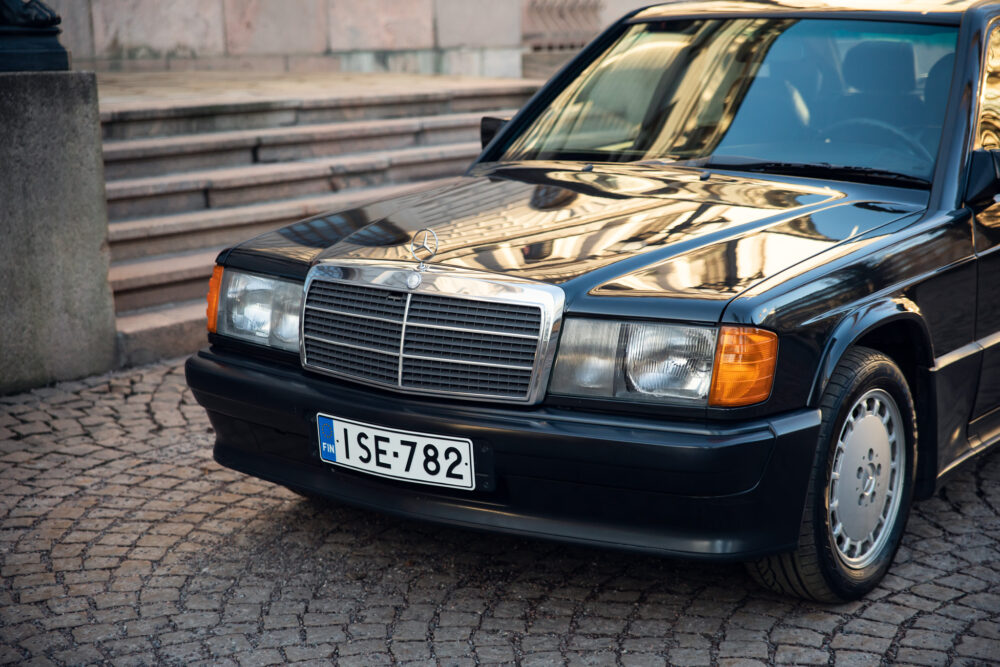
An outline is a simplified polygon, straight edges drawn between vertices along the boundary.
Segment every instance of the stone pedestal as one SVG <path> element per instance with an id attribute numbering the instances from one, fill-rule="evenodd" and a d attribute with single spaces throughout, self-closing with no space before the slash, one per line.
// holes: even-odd
<path id="1" fill-rule="evenodd" d="M 77 378 L 111 369 L 115 364 L 115 326 L 112 296 L 108 281 L 107 221 L 96 83 L 94 74 L 75 72 L 49 72 L 41 73 L 0 73 L 0 212 L 0 395 L 59 380 Z"/>

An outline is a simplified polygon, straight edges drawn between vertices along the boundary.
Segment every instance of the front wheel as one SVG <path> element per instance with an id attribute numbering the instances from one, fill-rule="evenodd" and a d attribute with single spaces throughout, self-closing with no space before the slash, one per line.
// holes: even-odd
<path id="1" fill-rule="evenodd" d="M 910 507 L 916 463 L 916 423 L 912 397 L 902 372 L 890 358 L 875 350 L 859 347 L 847 351 L 831 378 L 820 405 L 823 416 L 819 444 L 810 479 L 797 551 L 768 557 L 747 565 L 752 576 L 761 584 L 776 591 L 821 601 L 834 602 L 857 599 L 874 588 L 888 571 L 900 543 Z"/>

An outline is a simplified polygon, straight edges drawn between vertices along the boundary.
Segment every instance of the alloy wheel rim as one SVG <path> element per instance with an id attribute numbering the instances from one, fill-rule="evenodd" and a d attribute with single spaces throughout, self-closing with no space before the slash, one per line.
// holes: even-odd
<path id="1" fill-rule="evenodd" d="M 862 569 L 878 558 L 893 532 L 900 505 L 906 453 L 906 435 L 900 411 L 894 399 L 883 389 L 873 389 L 861 396 L 849 410 L 839 433 L 830 474 L 827 503 L 828 527 L 836 555 L 850 569 Z"/>

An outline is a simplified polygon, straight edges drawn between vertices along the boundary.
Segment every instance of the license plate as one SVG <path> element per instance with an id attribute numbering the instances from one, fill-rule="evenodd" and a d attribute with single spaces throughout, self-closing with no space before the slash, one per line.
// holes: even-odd
<path id="1" fill-rule="evenodd" d="M 459 488 L 471 490 L 475 488 L 475 476 L 471 441 L 467 439 L 394 429 L 354 421 L 330 415 L 317 414 L 320 455 L 322 460 L 329 463 L 389 478 L 432 485 Z"/>

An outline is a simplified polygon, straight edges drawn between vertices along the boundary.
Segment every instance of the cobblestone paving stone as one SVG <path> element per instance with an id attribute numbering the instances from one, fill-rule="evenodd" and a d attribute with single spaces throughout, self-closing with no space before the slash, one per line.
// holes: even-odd
<path id="1" fill-rule="evenodd" d="M 897 563 L 881 587 L 861 602 L 835 606 L 818 605 L 775 596 L 756 587 L 738 565 L 698 564 L 449 529 L 301 499 L 286 490 L 221 468 L 210 459 L 213 435 L 206 417 L 185 386 L 181 362 L 176 361 L 0 398 L 0 663 L 35 664 L 359 664 L 488 664 L 750 665 L 791 663 L 811 665 L 986 665 L 1000 661 L 1000 454 L 990 454 L 953 479 L 935 498 L 916 505 Z"/>

